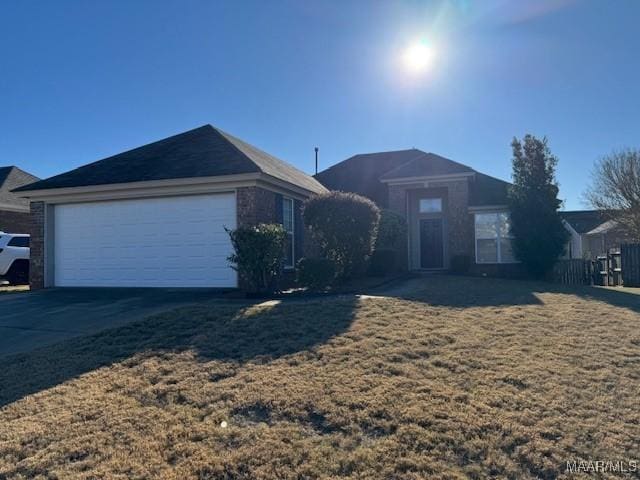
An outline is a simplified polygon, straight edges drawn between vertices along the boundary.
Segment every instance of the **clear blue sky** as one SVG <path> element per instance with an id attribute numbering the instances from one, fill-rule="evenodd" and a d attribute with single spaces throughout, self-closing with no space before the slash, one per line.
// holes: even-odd
<path id="1" fill-rule="evenodd" d="M 640 38 L 637 33 L 640 5 L 638 0 L 535 0 L 405 1 L 159 1 L 0 1 L 0 164 L 14 164 L 43 177 L 204 124 L 215 125 L 311 173 L 313 168 L 313 146 L 320 146 L 321 168 L 358 153 L 415 147 L 435 152 L 504 179 L 510 179 L 510 140 L 527 133 L 548 137 L 553 151 L 560 159 L 558 177 L 567 209 L 582 208 L 581 197 L 594 159 L 619 147 L 640 147 Z M 427 41 L 435 56 L 427 71 L 410 74 L 400 60 L 406 47 L 417 40 Z"/>

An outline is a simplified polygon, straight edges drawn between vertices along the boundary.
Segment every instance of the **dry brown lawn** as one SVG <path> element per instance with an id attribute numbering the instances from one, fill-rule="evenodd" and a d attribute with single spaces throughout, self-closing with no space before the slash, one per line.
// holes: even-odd
<path id="1" fill-rule="evenodd" d="M 640 297 L 620 291 L 589 288 L 559 288 L 543 284 L 449 277 L 427 277 L 366 297 L 346 296 L 295 302 L 267 302 L 261 305 L 222 302 L 184 308 L 97 335 L 75 339 L 25 355 L 0 359 L 0 479 L 156 479 L 272 479 L 341 478 L 364 479 L 473 478 L 595 478 L 599 475 L 574 476 L 565 472 L 567 460 L 640 461 Z M 610 478 L 638 478 L 638 471 Z"/>

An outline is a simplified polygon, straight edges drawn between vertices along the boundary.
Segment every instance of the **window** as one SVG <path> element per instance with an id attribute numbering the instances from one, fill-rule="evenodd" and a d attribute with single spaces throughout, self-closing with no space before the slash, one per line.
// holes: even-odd
<path id="1" fill-rule="evenodd" d="M 285 268 L 293 268 L 295 263 L 294 254 L 294 201 L 290 198 L 283 198 L 282 202 L 283 214 L 283 227 L 286 233 L 285 248 L 285 257 L 284 264 Z"/>
<path id="2" fill-rule="evenodd" d="M 515 263 L 512 247 L 512 237 L 510 231 L 510 221 L 509 214 L 505 212 L 499 213 L 484 213 L 475 215 L 476 262 L 477 263 Z"/>
<path id="3" fill-rule="evenodd" d="M 438 213 L 442 212 L 442 198 L 423 198 L 419 200 L 419 213 Z"/>
<path id="4" fill-rule="evenodd" d="M 8 242 L 7 246 L 16 247 L 24 247 L 28 248 L 29 246 L 29 241 L 30 237 L 14 237 Z"/>

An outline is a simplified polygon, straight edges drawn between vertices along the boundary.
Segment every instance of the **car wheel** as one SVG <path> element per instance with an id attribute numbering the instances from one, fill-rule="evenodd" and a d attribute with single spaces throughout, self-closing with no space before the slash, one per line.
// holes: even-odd
<path id="1" fill-rule="evenodd" d="M 16 260 L 12 265 L 9 270 L 6 277 L 10 284 L 16 285 L 27 284 L 29 283 L 29 262 L 25 260 Z"/>

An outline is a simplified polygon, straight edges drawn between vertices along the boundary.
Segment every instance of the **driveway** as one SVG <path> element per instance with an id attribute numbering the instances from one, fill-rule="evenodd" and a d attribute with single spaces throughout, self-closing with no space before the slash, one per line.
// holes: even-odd
<path id="1" fill-rule="evenodd" d="M 3 293 L 0 297 L 0 356 L 29 351 L 42 346 L 54 343 L 76 336 L 91 334 L 101 330 L 116 327 L 182 305 L 207 301 L 219 295 L 219 291 L 204 289 L 154 289 L 68 288 L 45 290 L 35 292 Z"/>

